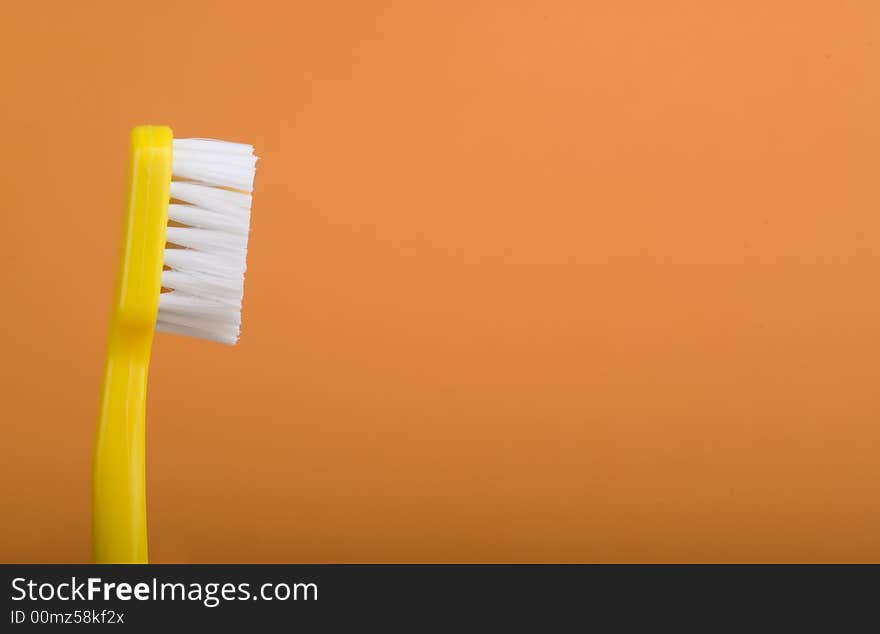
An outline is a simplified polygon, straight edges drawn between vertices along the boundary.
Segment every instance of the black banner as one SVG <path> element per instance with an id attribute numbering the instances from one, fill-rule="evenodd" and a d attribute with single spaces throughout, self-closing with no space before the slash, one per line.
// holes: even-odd
<path id="1" fill-rule="evenodd" d="M 789 626 L 795 622 L 824 623 L 837 629 L 847 618 L 868 626 L 877 620 L 876 597 L 880 581 L 878 566 L 822 566 L 462 565 L 161 565 L 137 566 L 57 565 L 0 565 L 4 586 L 3 632 L 43 626 L 126 629 L 152 627 L 251 627 L 265 625 L 312 627 L 313 632 L 354 625 L 372 630 L 418 631 L 438 625 L 464 631 L 512 626 L 540 631 L 581 631 L 601 622 L 628 629 L 650 624 L 716 626 Z"/>

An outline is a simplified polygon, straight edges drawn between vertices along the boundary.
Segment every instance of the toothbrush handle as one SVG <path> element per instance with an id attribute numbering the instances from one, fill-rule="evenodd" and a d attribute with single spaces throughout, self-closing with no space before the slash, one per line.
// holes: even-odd
<path id="1" fill-rule="evenodd" d="M 95 561 L 99 563 L 148 563 L 145 481 L 145 408 L 147 379 L 152 333 L 126 333 L 124 329 L 114 328 L 111 334 L 111 343 L 106 363 L 101 409 L 95 451 L 93 493 L 93 537 Z"/>
<path id="2" fill-rule="evenodd" d="M 167 126 L 138 126 L 132 130 L 128 200 L 124 215 L 122 248 L 111 322 L 95 454 L 93 490 L 93 537 L 95 560 L 99 563 L 147 563 L 147 536 L 145 490 L 145 409 L 148 368 L 158 309 L 168 216 L 173 155 L 173 133 Z"/>

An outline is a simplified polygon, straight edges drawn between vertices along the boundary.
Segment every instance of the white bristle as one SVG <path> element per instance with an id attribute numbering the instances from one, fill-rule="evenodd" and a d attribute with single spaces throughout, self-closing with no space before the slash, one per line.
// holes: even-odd
<path id="1" fill-rule="evenodd" d="M 169 220 L 184 226 L 168 226 L 164 262 L 168 269 L 162 272 L 162 286 L 171 290 L 160 295 L 157 330 L 234 344 L 239 338 L 244 278 L 254 175 L 257 158 L 250 145 L 206 139 L 174 139 L 171 198 L 177 202 L 169 203 Z"/>

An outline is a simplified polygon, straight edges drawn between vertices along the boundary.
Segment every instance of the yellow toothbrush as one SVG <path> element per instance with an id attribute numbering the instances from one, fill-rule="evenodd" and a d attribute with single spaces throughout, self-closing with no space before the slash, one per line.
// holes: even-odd
<path id="1" fill-rule="evenodd" d="M 203 139 L 174 139 L 170 128 L 162 126 L 138 126 L 132 131 L 128 201 L 124 221 L 122 252 L 114 298 L 94 462 L 93 499 L 93 539 L 95 560 L 99 563 L 148 563 L 145 481 L 145 410 L 148 369 L 154 330 L 199 337 L 232 344 L 238 341 L 254 173 L 257 160 L 250 145 Z"/>

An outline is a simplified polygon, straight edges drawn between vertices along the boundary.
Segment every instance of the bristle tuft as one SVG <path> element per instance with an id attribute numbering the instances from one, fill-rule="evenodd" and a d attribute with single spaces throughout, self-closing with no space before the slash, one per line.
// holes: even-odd
<path id="1" fill-rule="evenodd" d="M 254 176 L 257 159 L 250 145 L 206 139 L 174 139 L 173 144 L 173 180 L 171 186 L 171 198 L 176 202 L 169 204 L 169 219 L 182 226 L 168 227 L 167 242 L 180 248 L 166 248 L 162 286 L 171 290 L 160 295 L 157 330 L 233 344 L 239 339 L 241 310 Z"/>

